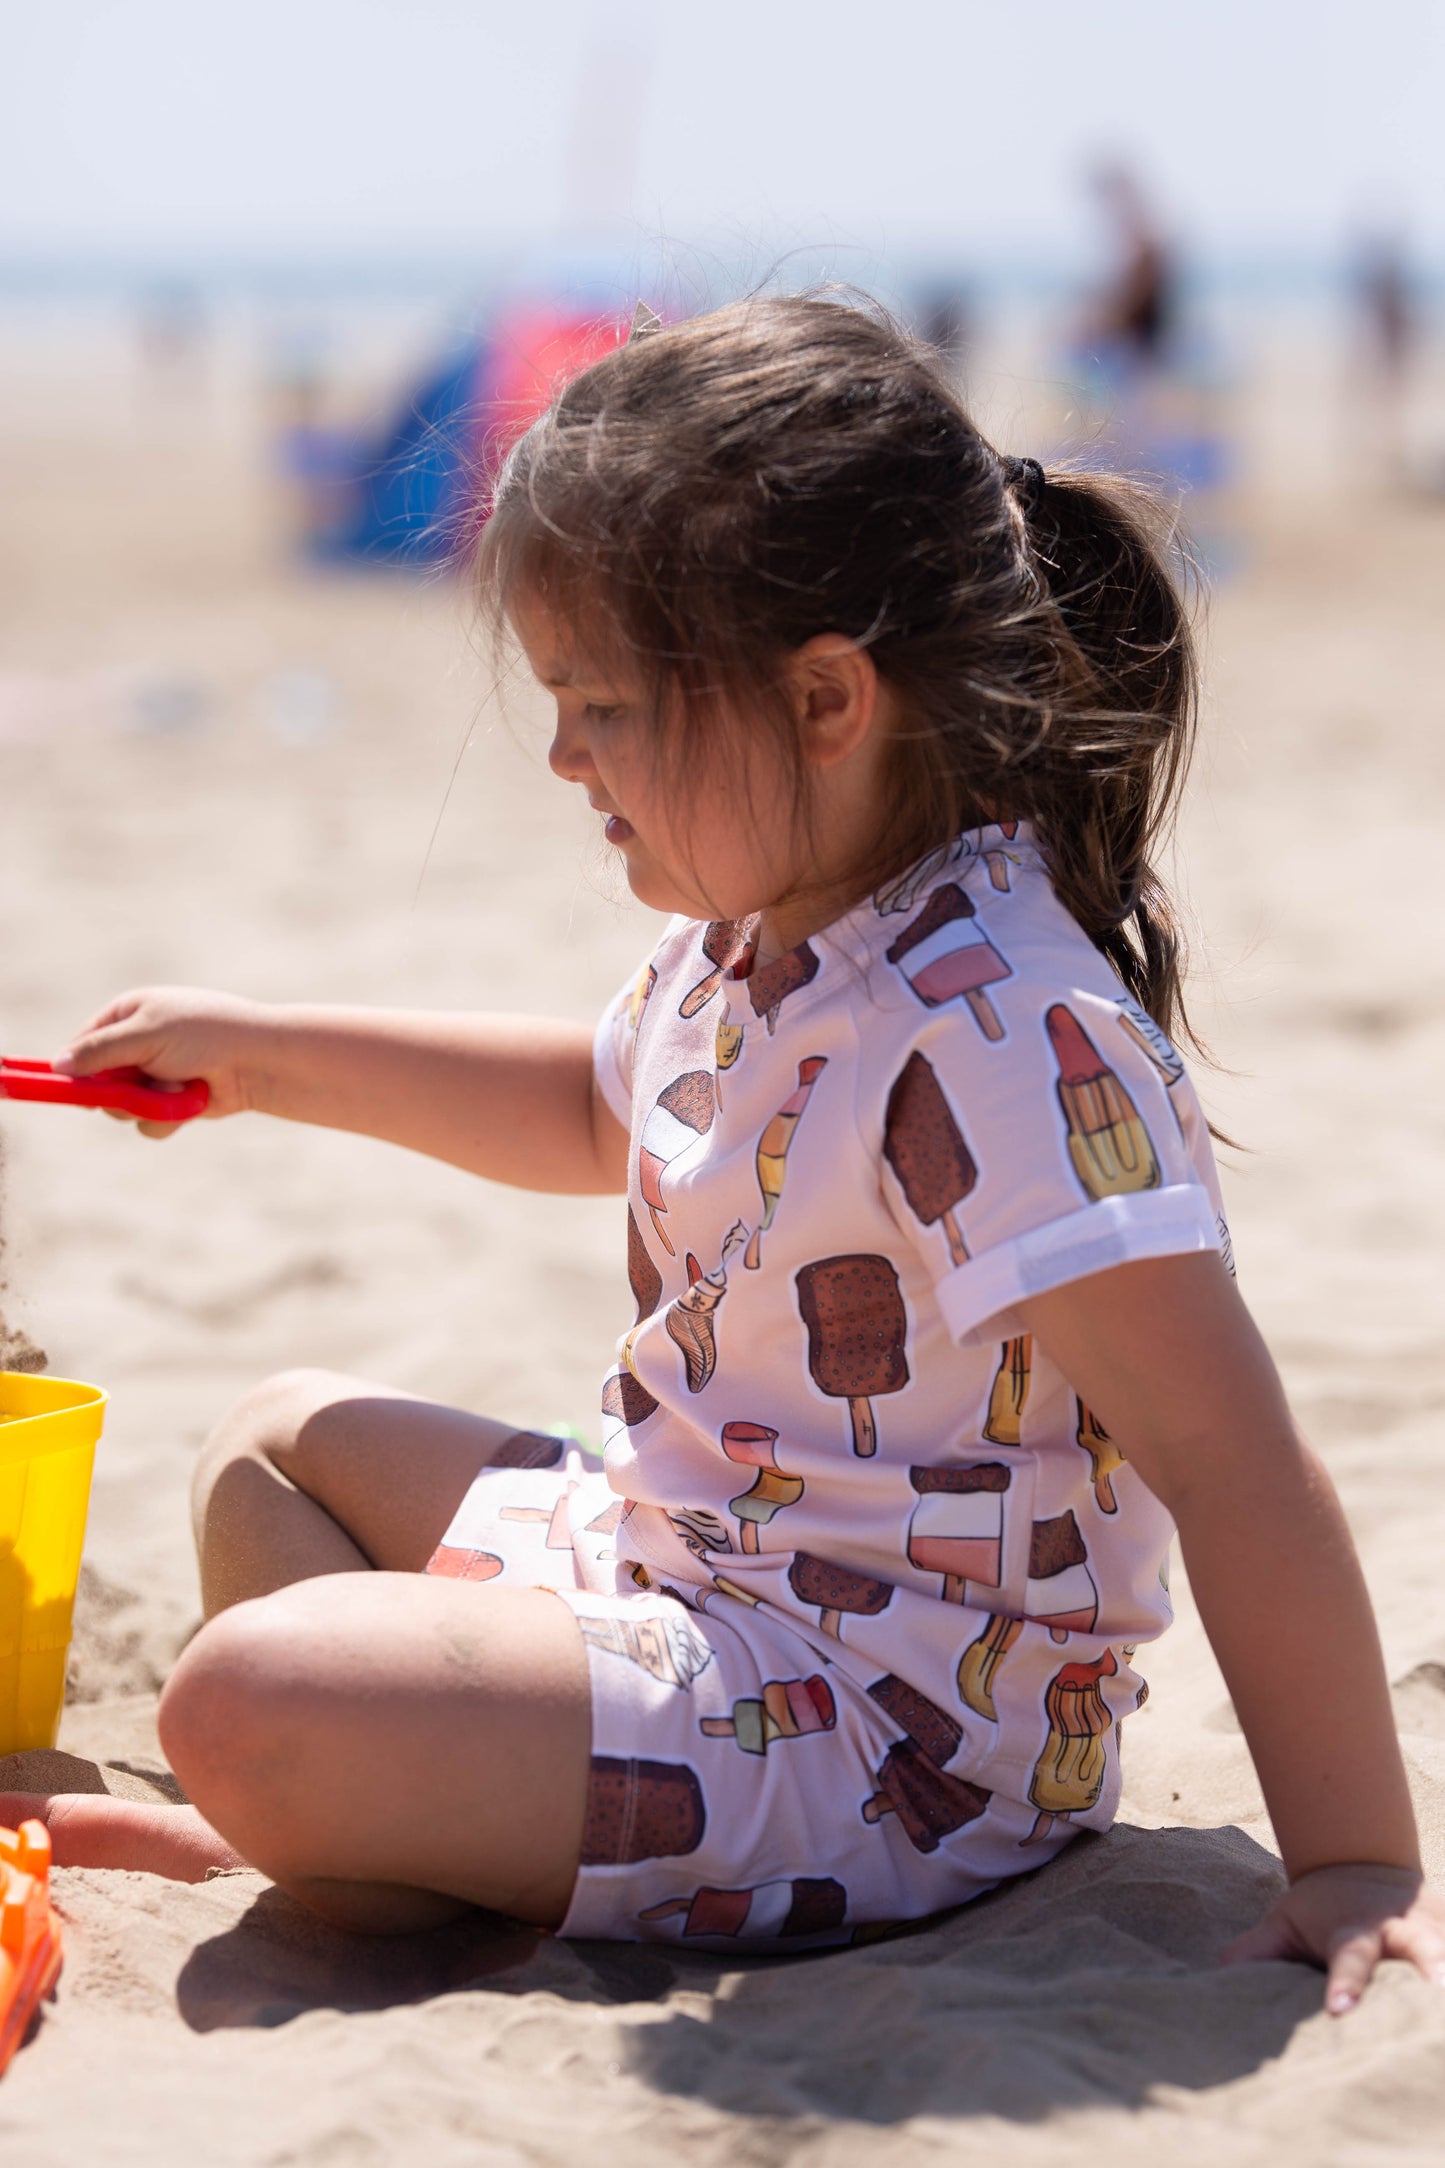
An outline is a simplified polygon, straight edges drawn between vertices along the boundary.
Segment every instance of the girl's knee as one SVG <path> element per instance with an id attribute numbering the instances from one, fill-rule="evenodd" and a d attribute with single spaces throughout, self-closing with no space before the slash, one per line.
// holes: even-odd
<path id="1" fill-rule="evenodd" d="M 192 1509 L 199 1520 L 222 1469 L 239 1459 L 266 1458 L 281 1468 L 294 1455 L 302 1429 L 321 1409 L 339 1397 L 349 1382 L 324 1369 L 299 1367 L 276 1373 L 248 1389 L 221 1417 L 204 1443 L 192 1477 Z"/>
<path id="2" fill-rule="evenodd" d="M 160 1697 L 158 1728 L 163 1751 L 187 1795 L 210 1813 L 221 1794 L 266 1781 L 266 1766 L 286 1754 L 288 1684 L 294 1688 L 299 1622 L 291 1617 L 290 1590 L 235 1605 L 206 1623 L 183 1651 Z"/>

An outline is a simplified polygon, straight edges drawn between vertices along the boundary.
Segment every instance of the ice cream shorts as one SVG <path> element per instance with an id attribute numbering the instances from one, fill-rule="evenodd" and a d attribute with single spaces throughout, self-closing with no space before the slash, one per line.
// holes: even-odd
<path id="1" fill-rule="evenodd" d="M 566 1467 L 492 1466 L 476 1478 L 428 1566 L 428 1572 L 552 1589 L 574 1610 L 588 1651 L 592 1703 L 591 1772 L 580 1870 L 562 1935 L 780 1950 L 841 1942 L 959 1904 L 1051 1856 L 1071 1833 L 1061 1825 L 1052 1844 L 1019 1853 L 1035 1819 L 1032 1807 L 983 1790 L 941 1767 L 929 1732 L 942 1713 L 898 1678 L 865 1682 L 829 1656 L 827 1637 L 761 1606 L 715 1604 L 704 1613 L 657 1589 L 618 1592 L 610 1544 L 622 1507 L 602 1476 L 568 1454 Z M 534 1441 L 538 1457 L 557 1441 Z"/>

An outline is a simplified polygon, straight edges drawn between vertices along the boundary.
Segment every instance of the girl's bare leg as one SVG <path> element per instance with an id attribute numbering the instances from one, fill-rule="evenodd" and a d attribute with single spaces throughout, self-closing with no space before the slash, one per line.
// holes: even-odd
<path id="1" fill-rule="evenodd" d="M 423 1925 L 475 1903 L 549 1923 L 564 1911 L 576 1865 L 576 1843 L 562 1832 L 569 1797 L 584 1797 L 591 1716 L 581 1639 L 567 1607 L 535 1591 L 485 1590 L 419 1575 L 472 1480 L 513 1434 L 513 1428 L 334 1372 L 286 1372 L 249 1392 L 219 1423 L 198 1464 L 192 1497 L 205 1613 L 232 1617 L 203 1631 L 184 1654 L 161 1705 L 167 1753 L 200 1811 L 88 1795 L 0 1794 L 0 1826 L 35 1815 L 49 1824 L 58 1865 L 131 1867 L 189 1881 L 250 1861 L 340 1924 L 383 1929 Z M 473 1761 L 497 1772 L 495 1812 L 471 1811 L 451 1834 L 433 1756 L 444 1758 L 445 1739 L 417 1739 L 390 1715 L 425 1718 L 427 1708 L 395 1708 L 398 1697 L 432 1695 L 427 1665 L 445 1670 L 470 1633 L 487 1642 L 464 1714 L 453 1691 L 436 1694 L 434 1715 L 450 1710 L 465 1783 Z M 532 1741 L 517 1763 L 524 1792 L 534 1757 L 543 1798 L 516 1814 L 532 1864 L 524 1874 L 502 1840 L 511 1824 L 500 1794 L 517 1727 Z M 409 1799 L 428 1810 L 429 1843 L 406 1850 L 407 1861 L 440 1861 L 451 1879 L 411 1885 L 392 1854 Z M 357 1623 L 316 1634 L 294 1622 L 330 1619 L 333 1592 Z M 402 1888 L 376 1888 L 366 1862 L 384 1854 Z M 383 1620 L 416 1617 L 409 1646 L 391 1645 Z M 332 1690 L 343 1671 L 358 1705 L 347 1716 Z M 371 1570 L 363 1590 L 316 1579 Z M 538 1625 L 519 1634 L 517 1607 L 541 1606 Z M 488 1889 L 517 1889 L 517 1898 L 470 1894 L 472 1876 Z M 248 1792 L 256 1768 L 276 1765 L 281 1775 Z M 376 1725 L 365 1741 L 353 1736 L 362 1710 Z M 293 1635 L 288 1662 L 277 1665 L 277 1643 Z M 297 1709 L 310 1711 L 290 1747 Z M 396 1764 L 416 1752 L 416 1769 Z"/>
<path id="2" fill-rule="evenodd" d="M 161 1700 L 160 1731 L 167 1757 L 203 1818 L 239 1854 L 332 1923 L 364 1931 L 401 1931 L 433 1924 L 475 1905 L 555 1928 L 566 1912 L 580 1857 L 590 1754 L 590 1698 L 585 1650 L 571 1609 L 549 1593 L 381 1572 L 361 1582 L 346 1573 L 320 1578 L 232 1607 L 204 1628 L 183 1653 Z"/>
<path id="3" fill-rule="evenodd" d="M 206 1618 L 237 1603 L 315 1576 L 366 1570 L 418 1571 L 424 1567 L 476 1473 L 493 1459 L 513 1428 L 358 1379 L 322 1370 L 296 1370 L 273 1377 L 244 1396 L 220 1421 L 200 1456 L 193 1485 L 193 1514 Z"/>

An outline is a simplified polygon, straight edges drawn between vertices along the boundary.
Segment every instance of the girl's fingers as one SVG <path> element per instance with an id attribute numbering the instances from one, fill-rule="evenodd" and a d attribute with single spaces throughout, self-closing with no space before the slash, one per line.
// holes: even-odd
<path id="1" fill-rule="evenodd" d="M 140 1134 L 149 1138 L 164 1139 L 174 1135 L 181 1124 L 167 1123 L 145 1120 L 139 1120 L 137 1126 Z"/>
<path id="2" fill-rule="evenodd" d="M 1422 1921 L 1414 1917 L 1404 1917 L 1388 1922 L 1384 1931 L 1384 1955 L 1411 1963 L 1423 1977 L 1437 1985 L 1445 1987 L 1445 1929 L 1432 1921 Z"/>
<path id="3" fill-rule="evenodd" d="M 1380 1929 L 1359 1929 L 1344 1936 L 1331 1951 L 1325 1997 L 1325 2008 L 1332 2016 L 1342 2016 L 1353 2010 L 1371 1979 L 1384 1951 L 1384 1936 Z"/>

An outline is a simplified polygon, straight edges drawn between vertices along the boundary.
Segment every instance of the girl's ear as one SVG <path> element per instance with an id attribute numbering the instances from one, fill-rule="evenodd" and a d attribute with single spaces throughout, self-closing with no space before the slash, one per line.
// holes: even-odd
<path id="1" fill-rule="evenodd" d="M 821 634 L 810 639 L 790 656 L 787 667 L 804 759 L 817 767 L 832 767 L 848 759 L 868 740 L 878 715 L 880 684 L 876 667 L 868 650 L 843 635 Z"/>

